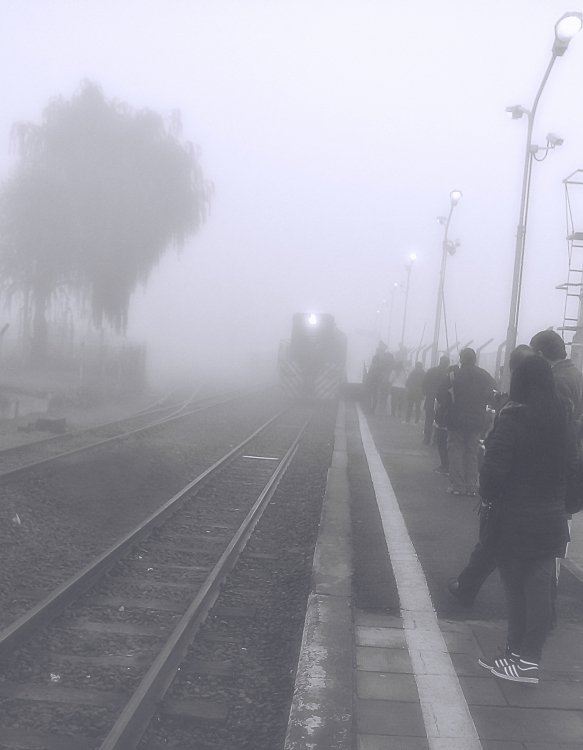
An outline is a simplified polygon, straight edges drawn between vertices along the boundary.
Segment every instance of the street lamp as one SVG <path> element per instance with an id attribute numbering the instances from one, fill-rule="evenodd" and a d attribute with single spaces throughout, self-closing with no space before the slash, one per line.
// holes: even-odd
<path id="1" fill-rule="evenodd" d="M 410 261 L 405 267 L 407 271 L 407 279 L 405 301 L 403 320 L 402 332 L 400 346 L 403 347 L 404 343 L 405 330 L 406 326 L 406 321 L 408 301 L 410 280 L 411 272 L 413 264 L 417 257 L 416 253 L 411 253 L 409 256 Z"/>
<path id="2" fill-rule="evenodd" d="M 389 310 L 389 314 L 387 336 L 387 348 L 390 349 L 390 340 L 392 323 L 393 309 L 395 293 L 399 285 L 396 281 L 393 285 L 391 292 L 391 298 Z"/>
<path id="3" fill-rule="evenodd" d="M 438 222 L 445 226 L 443 243 L 442 244 L 442 258 L 438 291 L 433 341 L 431 359 L 431 367 L 437 366 L 438 358 L 440 329 L 442 314 L 444 311 L 444 285 L 447 257 L 448 253 L 452 255 L 455 254 L 459 241 L 454 244 L 448 238 L 448 232 L 453 210 L 458 203 L 462 196 L 462 192 L 458 190 L 453 190 L 450 194 L 450 209 L 448 217 L 438 217 Z"/>
<path id="4" fill-rule="evenodd" d="M 507 112 L 514 120 L 526 115 L 528 120 L 521 198 L 516 240 L 512 290 L 503 370 L 502 391 L 509 391 L 510 377 L 509 358 L 516 346 L 525 242 L 531 169 L 533 159 L 539 149 L 532 146 L 532 134 L 535 115 L 541 95 L 556 59 L 564 54 L 570 41 L 583 28 L 583 14 L 578 12 L 567 12 L 555 24 L 555 38 L 550 61 L 539 88 L 530 111 L 519 105 L 507 108 Z M 553 134 L 548 135 L 545 156 L 551 148 L 563 142 Z"/>

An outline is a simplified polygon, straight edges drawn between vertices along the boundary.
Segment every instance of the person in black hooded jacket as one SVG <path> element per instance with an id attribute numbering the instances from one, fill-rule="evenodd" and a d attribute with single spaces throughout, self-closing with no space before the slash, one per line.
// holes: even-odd
<path id="1" fill-rule="evenodd" d="M 526 356 L 513 372 L 508 403 L 501 411 L 496 425 L 488 439 L 488 446 L 480 473 L 480 494 L 489 507 L 489 518 L 483 529 L 482 542 L 493 549 L 504 587 L 507 609 L 508 633 L 505 657 L 491 661 L 479 660 L 481 666 L 488 668 L 495 676 L 518 682 L 538 683 L 538 666 L 551 621 L 551 580 L 555 570 L 555 558 L 564 557 L 569 536 L 565 506 L 565 488 L 575 474 L 577 465 L 577 447 L 572 405 L 558 397 L 550 365 L 542 357 Z"/>

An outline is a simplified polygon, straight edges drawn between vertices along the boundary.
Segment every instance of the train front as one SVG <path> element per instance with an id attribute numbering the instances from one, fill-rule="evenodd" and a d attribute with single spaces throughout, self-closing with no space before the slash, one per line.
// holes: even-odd
<path id="1" fill-rule="evenodd" d="M 330 400 L 336 398 L 346 378 L 346 336 L 337 329 L 333 315 L 328 314 L 306 313 L 297 313 L 293 316 L 291 339 L 280 347 L 278 365 L 281 387 L 285 394 L 291 397 L 313 400 Z"/>

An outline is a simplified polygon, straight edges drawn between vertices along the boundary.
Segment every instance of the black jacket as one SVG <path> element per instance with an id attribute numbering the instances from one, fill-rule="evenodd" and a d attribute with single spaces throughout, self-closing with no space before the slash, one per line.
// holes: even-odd
<path id="1" fill-rule="evenodd" d="M 449 377 L 441 384 L 437 392 L 437 399 L 440 404 L 445 406 L 447 410 L 444 426 L 452 430 L 482 431 L 487 426 L 488 420 L 486 412 L 486 406 L 493 403 L 496 383 L 489 373 L 475 365 L 463 365 L 458 368 L 451 368 L 450 376 L 453 371 L 453 399 L 450 394 L 451 383 Z"/>
<path id="2" fill-rule="evenodd" d="M 422 383 L 422 391 L 424 396 L 432 401 L 434 400 L 440 387 L 447 375 L 448 368 L 441 365 L 428 369 L 424 376 Z"/>
<path id="3" fill-rule="evenodd" d="M 488 436 L 486 453 L 480 472 L 480 494 L 485 501 L 493 503 L 496 520 L 490 543 L 500 553 L 513 557 L 525 558 L 542 557 L 564 557 L 569 538 L 564 498 L 566 485 L 573 477 L 577 464 L 577 447 L 573 419 L 566 423 L 563 447 L 555 452 L 549 449 L 542 433 L 540 419 L 525 405 L 509 402 L 502 410 L 494 428 Z"/>

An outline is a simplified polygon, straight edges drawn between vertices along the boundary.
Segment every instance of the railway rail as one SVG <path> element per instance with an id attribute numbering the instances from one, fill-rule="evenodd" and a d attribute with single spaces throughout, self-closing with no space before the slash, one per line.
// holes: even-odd
<path id="1" fill-rule="evenodd" d="M 92 449 L 113 441 L 124 439 L 167 422 L 187 417 L 201 410 L 224 404 L 245 394 L 242 389 L 195 399 L 195 392 L 179 403 L 158 403 L 133 415 L 121 419 L 84 429 L 57 435 L 0 450 L 0 481 L 36 467 L 69 455 Z"/>
<path id="2" fill-rule="evenodd" d="M 278 485 L 290 465 L 309 420 L 309 409 L 280 412 L 171 498 L 155 513 L 0 633 L 0 657 L 6 665 L 0 687 L 0 698 L 12 723 L 0 727 L 0 747 L 57 750 L 128 750 L 137 747 L 174 677 L 195 634 L 219 594 L 220 585 L 239 558 Z M 174 713 L 194 712 L 193 701 L 180 701 Z M 51 675 L 51 682 L 34 681 L 34 675 Z"/>

